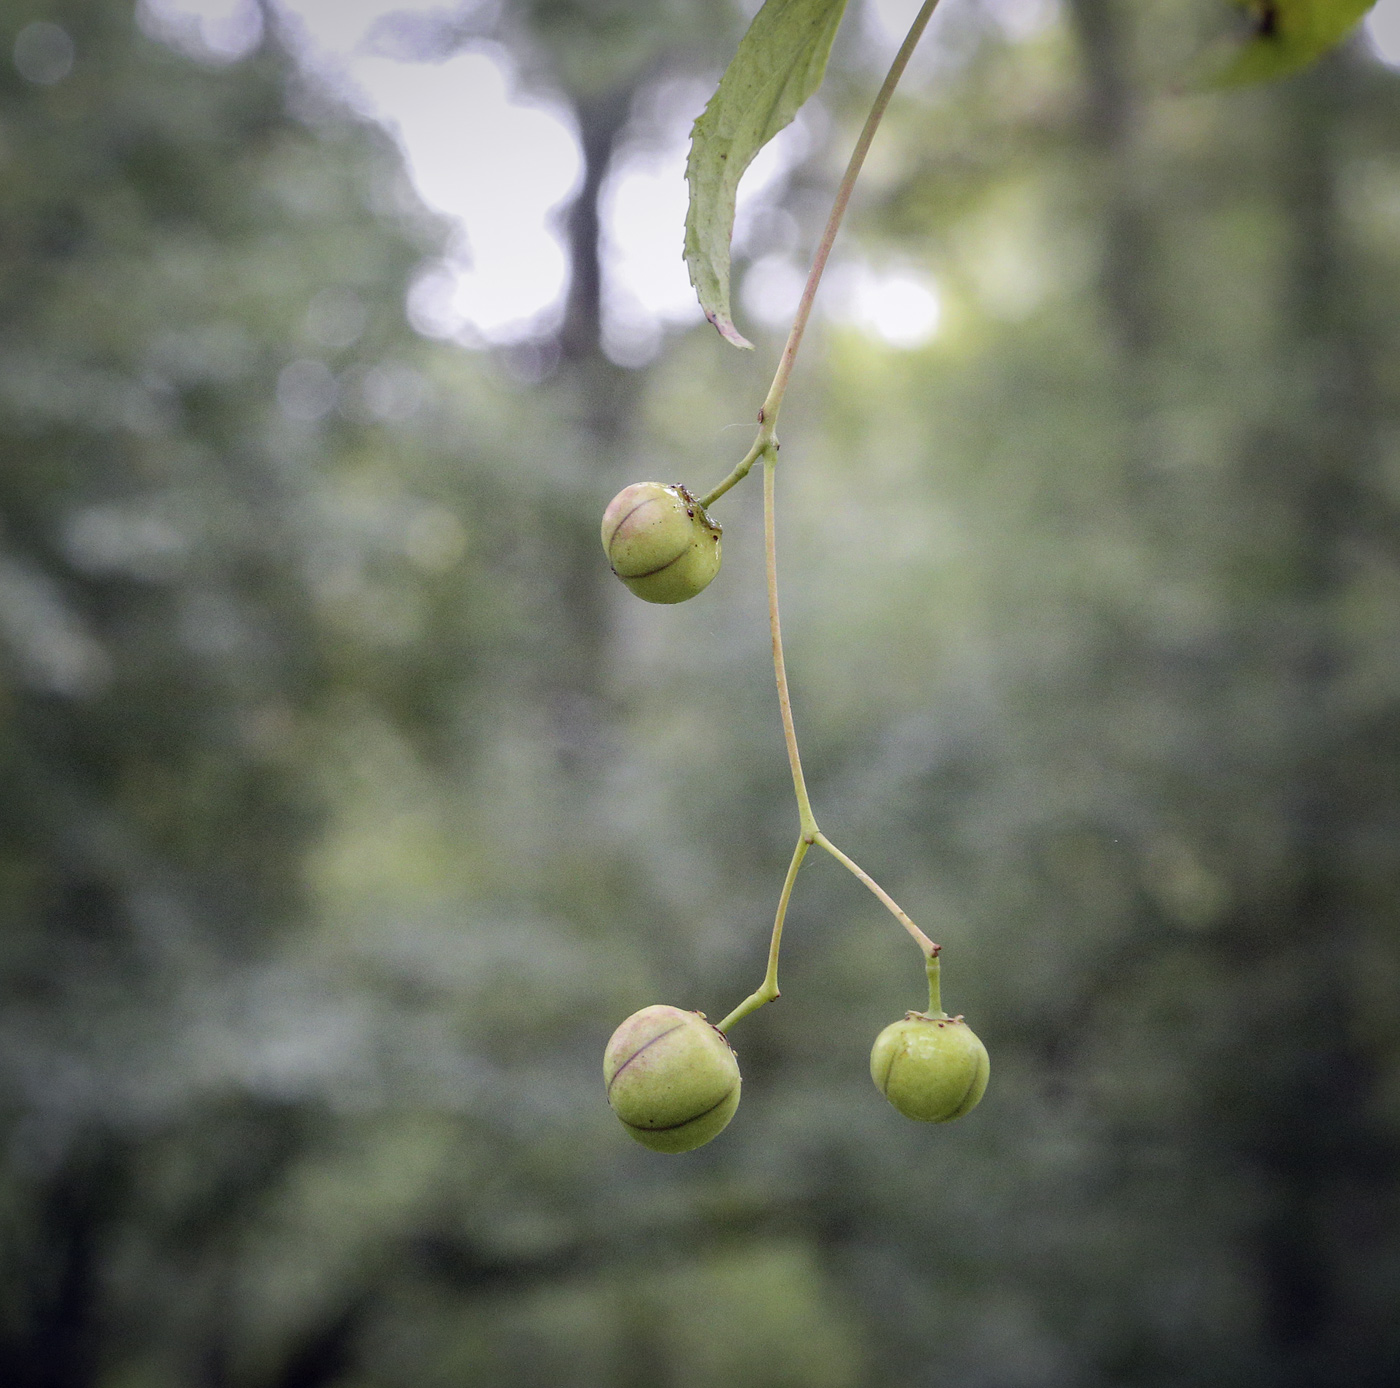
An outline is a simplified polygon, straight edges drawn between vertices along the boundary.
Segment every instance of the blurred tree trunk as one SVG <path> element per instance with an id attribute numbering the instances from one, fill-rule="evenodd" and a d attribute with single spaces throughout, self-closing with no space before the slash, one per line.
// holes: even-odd
<path id="1" fill-rule="evenodd" d="M 1150 253 L 1149 219 L 1137 191 L 1137 131 L 1141 95 L 1133 81 L 1128 45 L 1132 19 L 1116 0 L 1071 0 L 1070 16 L 1080 52 L 1084 81 L 1083 132 L 1099 192 L 1104 235 L 1100 282 L 1108 327 L 1129 383 L 1141 388 L 1137 370 L 1152 349 L 1153 317 L 1148 296 Z M 1138 388 L 1128 397 L 1138 404 Z"/>
<path id="2" fill-rule="evenodd" d="M 92 1388 L 99 1380 L 109 1328 L 103 1282 L 121 1212 L 129 1194 L 129 1149 L 121 1140 L 106 1132 L 89 1134 L 35 1200 L 23 1284 L 9 1288 L 7 1320 L 20 1333 L 0 1334 L 0 1381 L 12 1388 Z"/>
<path id="3" fill-rule="evenodd" d="M 601 254 L 602 228 L 600 197 L 619 135 L 625 124 L 633 89 L 626 87 L 579 99 L 575 105 L 583 167 L 581 189 L 570 209 L 566 223 L 570 271 L 570 282 L 560 340 L 564 359 L 572 363 L 590 362 L 599 355 L 602 326 L 603 272 Z"/>
<path id="4" fill-rule="evenodd" d="M 1263 1207 L 1251 1246 L 1262 1302 L 1256 1359 L 1271 1382 L 1291 1388 L 1386 1382 L 1396 1369 L 1396 1333 L 1348 1301 L 1366 1275 L 1358 1263 L 1357 1232 L 1367 1228 L 1370 1256 L 1394 1256 L 1398 1234 L 1388 1202 L 1400 1151 L 1377 1121 L 1381 1073 L 1363 1041 L 1356 1003 L 1356 971 L 1369 935 L 1394 929 L 1394 919 L 1378 918 L 1377 883 L 1400 883 L 1400 822 L 1366 790 L 1395 758 L 1393 717 L 1363 726 L 1346 709 L 1348 658 L 1342 636 L 1357 547 L 1376 529 L 1374 477 L 1382 428 L 1375 381 L 1377 345 L 1363 336 L 1339 199 L 1358 64 L 1345 51 L 1298 78 L 1240 99 L 1271 103 L 1275 208 L 1288 247 L 1279 272 L 1273 408 L 1255 427 L 1234 463 L 1239 511 L 1234 563 L 1281 575 L 1273 588 L 1240 605 L 1232 646 L 1212 656 L 1216 677 L 1205 686 L 1193 675 L 1175 690 L 1204 739 L 1214 719 L 1208 688 L 1263 687 L 1278 700 L 1278 733 L 1264 753 L 1225 745 L 1211 755 L 1249 761 L 1258 797 L 1275 803 L 1288 835 L 1271 888 L 1243 902 L 1223 929 L 1201 943 L 1230 981 L 1236 1040 L 1200 1080 L 1218 1097 L 1192 1141 L 1205 1161 L 1258 1172 Z M 1200 561 L 1178 519 L 1193 503 L 1174 496 L 1155 468 L 1159 380 L 1175 366 L 1154 306 L 1152 241 L 1168 224 L 1148 181 L 1154 168 L 1140 145 L 1132 56 L 1134 8 L 1122 0 L 1071 0 L 1069 11 L 1085 77 L 1084 136 L 1101 202 L 1100 292 L 1129 441 L 1124 468 L 1146 563 L 1167 574 Z M 1129 638 L 1116 653 L 1121 666 L 1170 671 L 1170 654 Z M 1386 845 L 1368 880 L 1358 880 L 1358 841 Z"/>
<path id="5" fill-rule="evenodd" d="M 1271 91 L 1277 209 L 1289 249 L 1280 269 L 1274 410 L 1255 428 L 1236 463 L 1240 509 L 1236 563 L 1263 565 L 1282 576 L 1276 588 L 1241 606 L 1235 644 L 1216 658 L 1226 687 L 1262 676 L 1280 702 L 1279 736 L 1252 768 L 1258 795 L 1275 798 L 1289 836 L 1273 886 L 1243 903 L 1214 940 L 1218 967 L 1231 978 L 1237 1040 L 1207 1083 L 1221 1096 L 1195 1140 L 1212 1159 L 1258 1172 L 1264 1204 L 1254 1248 L 1263 1313 L 1257 1332 L 1259 1361 L 1273 1382 L 1293 1388 L 1383 1382 L 1394 1369 L 1394 1336 L 1348 1305 L 1348 1289 L 1360 1281 L 1354 1249 L 1357 1227 L 1371 1227 L 1375 1246 L 1394 1247 L 1396 1229 L 1385 1227 L 1387 1194 L 1399 1154 L 1375 1123 L 1378 1071 L 1357 1038 L 1354 974 L 1367 931 L 1380 927 L 1357 882 L 1352 843 L 1379 828 L 1392 846 L 1385 874 L 1397 881 L 1395 823 L 1376 824 L 1375 808 L 1358 795 L 1358 770 L 1393 757 L 1394 733 L 1354 727 L 1343 705 L 1348 662 L 1341 641 L 1349 583 L 1349 557 L 1365 529 L 1379 434 L 1371 345 L 1360 336 L 1337 195 L 1356 65 L 1343 53 Z M 1141 527 L 1166 573 L 1194 562 L 1167 489 L 1150 481 L 1155 452 L 1153 380 L 1172 365 L 1152 308 L 1151 213 L 1144 205 L 1129 57 L 1130 8 L 1114 0 L 1072 0 L 1071 12 L 1086 75 L 1086 141 L 1098 156 L 1104 237 L 1100 286 L 1133 443 L 1129 472 Z M 1200 683 L 1178 687 L 1203 735 L 1212 718 Z M 1146 647 L 1121 658 L 1169 670 L 1170 660 Z M 1245 759 L 1259 754 L 1225 746 L 1223 756 Z"/>
<path id="6" fill-rule="evenodd" d="M 1285 572 L 1289 575 L 1268 640 L 1291 705 L 1290 754 L 1282 769 L 1285 819 L 1291 830 L 1283 889 L 1244 926 L 1248 962 L 1240 979 L 1248 1039 L 1266 1062 L 1262 1091 L 1233 1136 L 1242 1157 L 1262 1173 L 1274 1197 L 1258 1231 L 1266 1323 L 1282 1383 L 1307 1388 L 1340 1383 L 1380 1383 L 1394 1370 L 1392 1334 L 1380 1334 L 1347 1301 L 1355 1280 L 1357 1231 L 1365 1227 L 1393 1247 L 1397 1229 L 1385 1227 L 1388 1195 L 1400 1152 L 1376 1124 L 1378 1072 L 1359 1035 L 1354 977 L 1377 906 L 1358 879 L 1353 844 L 1383 828 L 1391 884 L 1400 880 L 1395 817 L 1366 802 L 1364 769 L 1393 758 L 1393 733 L 1359 725 L 1347 708 L 1349 661 L 1342 641 L 1355 549 L 1365 531 L 1381 425 L 1374 386 L 1374 345 L 1362 334 L 1355 271 L 1349 270 L 1338 191 L 1357 66 L 1345 52 L 1276 90 L 1279 189 L 1287 232 L 1282 349 L 1277 366 L 1282 427 L 1261 427 L 1243 461 L 1246 485 L 1265 507 L 1286 507 Z M 1262 985 L 1286 957 L 1293 979 L 1283 1008 L 1277 990 Z"/>
<path id="7" fill-rule="evenodd" d="M 606 683 L 601 663 L 609 650 L 607 600 L 613 580 L 600 546 L 598 526 L 609 488 L 602 481 L 630 450 L 643 373 L 612 363 L 603 350 L 602 190 L 627 121 L 637 85 L 630 84 L 577 98 L 575 105 L 583 163 L 582 186 L 566 220 L 570 283 L 559 339 L 563 377 L 572 404 L 573 444 L 581 449 L 586 464 L 575 472 L 581 486 L 551 500 L 546 507 L 555 563 L 554 582 L 558 606 L 557 657 L 551 669 L 548 702 L 555 712 L 557 742 L 564 767 L 581 773 L 580 790 L 594 782 L 605 717 Z"/>

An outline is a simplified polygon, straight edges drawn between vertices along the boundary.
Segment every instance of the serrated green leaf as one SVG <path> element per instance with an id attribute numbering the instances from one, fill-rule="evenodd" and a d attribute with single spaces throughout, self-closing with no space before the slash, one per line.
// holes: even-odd
<path id="1" fill-rule="evenodd" d="M 1248 15 L 1249 29 L 1242 41 L 1237 41 L 1203 85 L 1218 87 L 1245 85 L 1281 77 L 1305 67 L 1341 41 L 1373 6 L 1375 0 L 1234 0 Z"/>
<path id="2" fill-rule="evenodd" d="M 791 121 L 800 107 L 820 85 L 847 0 L 766 0 L 741 42 L 713 97 L 694 125 L 686 174 L 689 187 L 689 208 L 686 223 L 685 258 L 692 283 L 707 318 L 731 344 L 746 348 L 753 346 L 734 328 L 730 307 L 730 249 L 738 184 L 756 153 Z"/>

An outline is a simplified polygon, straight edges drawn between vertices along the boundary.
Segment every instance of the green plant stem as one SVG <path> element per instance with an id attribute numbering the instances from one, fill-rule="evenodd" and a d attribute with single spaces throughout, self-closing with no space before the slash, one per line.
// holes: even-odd
<path id="1" fill-rule="evenodd" d="M 778 447 L 776 422 L 818 286 L 857 177 L 876 130 L 905 67 L 934 10 L 938 0 L 925 0 L 909 31 L 876 98 L 842 180 L 772 384 L 759 415 L 760 429 L 749 451 L 728 477 L 700 501 L 707 508 L 746 475 L 758 459 L 763 461 L 765 567 L 772 652 L 781 718 L 800 822 L 800 834 L 781 892 L 770 943 L 767 969 L 762 984 L 717 1025 L 721 1032 L 779 996 L 777 970 L 784 922 L 796 877 L 810 845 L 819 843 L 877 896 L 918 944 L 927 962 L 932 1011 L 938 1008 L 938 946 L 931 941 L 873 879 L 822 834 L 816 822 L 805 783 L 795 731 L 781 633 L 777 589 L 774 484 Z"/>
<path id="2" fill-rule="evenodd" d="M 778 604 L 774 497 L 776 460 L 772 448 L 764 454 L 764 517 L 765 567 L 773 661 L 781 718 L 799 815 L 800 835 L 782 888 L 771 938 L 767 970 L 762 984 L 717 1025 L 721 1032 L 780 995 L 776 978 L 784 922 L 795 880 L 810 845 L 821 845 L 875 894 L 918 944 L 929 969 L 931 1009 L 937 1012 L 937 959 L 940 947 L 932 942 L 873 878 L 830 842 L 819 829 L 812 811 L 802 769 L 786 673 Z"/>
<path id="3" fill-rule="evenodd" d="M 700 500 L 701 506 L 707 508 L 745 477 L 747 476 L 753 465 L 766 449 L 776 449 L 778 444 L 772 429 L 764 425 L 761 425 L 752 447 L 726 478 Z"/>
<path id="4" fill-rule="evenodd" d="M 783 926 L 796 876 L 810 845 L 806 838 L 799 838 L 780 895 L 771 938 L 766 975 L 760 987 L 742 1002 L 717 1025 L 718 1030 L 725 1033 L 735 1023 L 780 995 L 777 972 Z"/>
<path id="5" fill-rule="evenodd" d="M 916 942 L 926 959 L 936 958 L 941 947 L 933 943 L 874 879 L 818 831 L 814 841 L 840 862 L 880 900 Z"/>
<path id="6" fill-rule="evenodd" d="M 778 605 L 775 532 L 774 479 L 776 458 L 771 450 L 764 456 L 764 523 L 766 579 L 772 652 L 782 724 L 799 816 L 802 839 L 809 844 L 817 840 L 820 834 L 810 803 L 801 764 L 787 680 Z"/>
<path id="7" fill-rule="evenodd" d="M 927 956 L 926 966 L 929 994 L 928 1016 L 941 1019 L 948 1015 L 943 1011 L 941 1003 L 940 968 L 940 947 L 935 945 Z"/>
<path id="8" fill-rule="evenodd" d="M 858 176 L 879 125 L 916 46 L 932 16 L 939 0 L 925 0 L 899 49 L 872 106 L 839 185 L 823 234 L 814 254 L 809 273 L 778 367 L 758 416 L 760 428 L 751 449 L 720 484 L 700 500 L 706 508 L 746 476 L 757 459 L 778 448 L 776 425 L 781 405 L 811 313 L 815 296 Z"/>

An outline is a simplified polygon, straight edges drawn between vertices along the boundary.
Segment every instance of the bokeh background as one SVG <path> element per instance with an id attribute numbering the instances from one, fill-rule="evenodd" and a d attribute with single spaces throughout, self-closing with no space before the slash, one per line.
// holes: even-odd
<path id="1" fill-rule="evenodd" d="M 610 215 L 625 159 L 669 159 L 755 7 L 718 0 L 519 0 L 364 16 L 359 50 L 427 83 L 465 57 L 571 131 L 576 169 L 552 196 L 561 285 L 514 323 L 470 300 L 471 232 L 425 202 L 396 136 L 313 50 L 294 9 L 226 6 L 221 28 L 128 0 L 5 0 L 0 25 L 0 1374 L 6 1388 L 709 1388 L 1394 1385 L 1400 1377 L 1400 84 L 1365 32 L 1303 76 L 1234 94 L 1182 94 L 1181 64 L 1217 16 L 1208 0 L 947 1 L 877 143 L 784 415 L 778 534 L 790 672 L 818 818 L 945 946 L 945 999 L 989 1044 L 994 1078 L 979 1110 L 948 1128 L 904 1122 L 870 1086 L 870 1040 L 923 996 L 919 954 L 857 882 L 817 854 L 798 880 L 783 963 L 784 998 L 736 1027 L 745 1102 L 723 1137 L 688 1157 L 658 1157 L 626 1139 L 603 1102 L 599 1055 L 623 1015 L 661 999 L 720 1016 L 757 984 L 795 822 L 768 661 L 755 483 L 724 499 L 726 567 L 701 600 L 666 610 L 633 601 L 602 564 L 597 516 L 621 484 L 646 477 L 711 486 L 747 447 L 792 289 L 892 40 L 899 4 L 853 5 L 825 89 L 741 219 L 739 320 L 759 350 L 739 354 L 683 310 L 629 299 L 611 251 L 635 221 Z M 533 164 L 489 123 L 442 117 L 462 157 Z"/>

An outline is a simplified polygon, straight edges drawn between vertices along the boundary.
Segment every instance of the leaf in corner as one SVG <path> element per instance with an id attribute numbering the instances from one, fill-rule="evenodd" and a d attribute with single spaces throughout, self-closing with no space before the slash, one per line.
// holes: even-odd
<path id="1" fill-rule="evenodd" d="M 745 34 L 713 97 L 694 125 L 686 173 L 689 189 L 689 208 L 686 223 L 685 256 L 690 278 L 707 318 L 731 344 L 746 348 L 753 346 L 734 328 L 730 307 L 730 248 L 738 183 L 758 150 L 791 121 L 800 107 L 820 85 L 847 0 L 767 0 Z"/>
<path id="2" fill-rule="evenodd" d="M 1207 87 L 1233 87 L 1274 79 L 1302 69 L 1340 42 L 1373 6 L 1376 0 L 1233 0 L 1247 15 L 1248 29 L 1242 40 L 1233 40 L 1224 56 L 1217 58 L 1200 85 Z"/>

